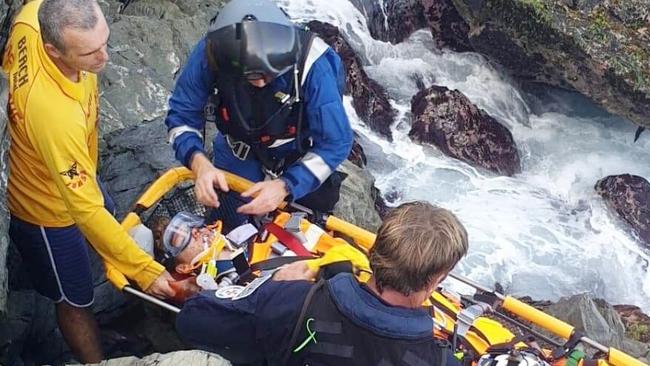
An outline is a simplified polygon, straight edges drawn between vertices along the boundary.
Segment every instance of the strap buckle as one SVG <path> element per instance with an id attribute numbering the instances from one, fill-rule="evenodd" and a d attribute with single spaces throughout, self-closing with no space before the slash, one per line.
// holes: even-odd
<path id="1" fill-rule="evenodd" d="M 226 141 L 228 145 L 232 151 L 234 156 L 240 160 L 245 161 L 250 153 L 251 146 L 242 141 L 236 141 L 231 138 L 230 135 L 225 135 Z"/>

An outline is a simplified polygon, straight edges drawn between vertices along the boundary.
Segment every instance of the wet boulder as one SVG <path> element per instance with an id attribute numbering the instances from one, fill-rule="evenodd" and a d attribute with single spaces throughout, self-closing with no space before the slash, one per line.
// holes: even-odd
<path id="1" fill-rule="evenodd" d="M 353 142 L 352 148 L 347 160 L 348 160 L 360 168 L 364 168 L 367 164 L 367 158 L 363 148 L 356 138 Z"/>
<path id="2" fill-rule="evenodd" d="M 427 23 L 421 2 L 420 0 L 386 0 L 382 1 L 368 0 L 352 0 L 352 2 L 364 15 L 367 21 L 369 32 L 373 38 L 395 44 L 402 42 L 407 38 L 415 31 L 426 27 Z"/>
<path id="3" fill-rule="evenodd" d="M 650 31 L 650 2 L 645 0 L 609 1 L 587 0 L 452 0 L 462 17 L 470 26 L 469 39 L 472 47 L 478 52 L 503 65 L 512 75 L 527 80 L 575 90 L 589 97 L 611 113 L 626 117 L 641 126 L 650 127 Z"/>
<path id="4" fill-rule="evenodd" d="M 603 197 L 608 207 L 616 212 L 624 221 L 628 223 L 634 232 L 645 245 L 650 247 L 650 209 L 648 205 L 650 201 L 650 183 L 643 177 L 627 174 L 608 176 L 598 181 L 595 186 L 596 192 Z"/>
<path id="5" fill-rule="evenodd" d="M 487 169 L 498 174 L 510 176 L 521 171 L 520 160 L 516 145 L 509 130 L 484 111 L 473 104 L 459 91 L 437 86 L 433 86 L 421 91 L 412 98 L 411 109 L 413 116 L 413 122 L 409 135 L 413 141 L 431 144 L 435 146 L 447 155 L 463 161 L 471 165 Z"/>
<path id="6" fill-rule="evenodd" d="M 468 38 L 469 27 L 457 11 L 451 0 L 387 0 L 381 1 L 359 0 L 352 0 L 353 4 L 365 15 L 371 36 L 376 39 L 393 43 L 400 43 L 410 36 L 415 30 L 429 28 L 438 48 L 449 48 L 459 52 L 471 50 Z"/>
<path id="7" fill-rule="evenodd" d="M 375 81 L 369 78 L 363 68 L 361 60 L 336 27 L 329 24 L 317 21 L 308 22 L 308 27 L 320 37 L 336 51 L 341 58 L 347 73 L 346 78 L 346 93 L 353 97 L 353 106 L 358 116 L 374 131 L 382 135 L 392 141 L 392 135 L 390 127 L 396 116 L 396 112 L 390 104 L 386 91 Z"/>
<path id="8" fill-rule="evenodd" d="M 468 39 L 469 27 L 465 21 L 460 15 L 453 4 L 451 0 L 419 0 L 425 16 L 427 25 L 430 29 L 435 42 L 438 48 L 449 48 L 457 52 L 474 51 Z"/>

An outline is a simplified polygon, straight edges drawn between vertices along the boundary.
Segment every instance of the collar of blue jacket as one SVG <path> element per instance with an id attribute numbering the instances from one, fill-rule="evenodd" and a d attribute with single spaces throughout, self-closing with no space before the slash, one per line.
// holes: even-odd
<path id="1" fill-rule="evenodd" d="M 403 339 L 412 339 L 431 338 L 433 333 L 433 319 L 424 309 L 415 309 L 389 305 L 384 302 L 368 289 L 360 284 L 351 274 L 340 274 L 328 281 L 328 288 L 334 302 L 341 313 L 358 326 L 365 328 L 381 336 Z"/>

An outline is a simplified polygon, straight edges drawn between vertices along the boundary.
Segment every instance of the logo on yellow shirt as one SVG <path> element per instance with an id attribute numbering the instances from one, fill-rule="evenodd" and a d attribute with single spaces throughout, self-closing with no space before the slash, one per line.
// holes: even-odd
<path id="1" fill-rule="evenodd" d="M 88 180 L 88 176 L 85 170 L 79 171 L 78 167 L 78 163 L 76 160 L 70 167 L 70 168 L 64 171 L 60 172 L 60 176 L 61 175 L 69 179 L 69 181 L 66 186 L 73 189 L 79 188 L 84 185 L 87 180 Z"/>

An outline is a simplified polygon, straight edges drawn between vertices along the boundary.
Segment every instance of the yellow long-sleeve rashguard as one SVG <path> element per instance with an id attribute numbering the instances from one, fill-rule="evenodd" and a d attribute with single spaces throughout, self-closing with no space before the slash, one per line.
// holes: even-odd
<path id="1" fill-rule="evenodd" d="M 10 174 L 8 184 L 8 201 L 11 214 L 26 222 L 47 227 L 65 227 L 75 223 L 102 258 L 146 290 L 165 268 L 138 247 L 136 243 L 105 208 L 102 194 L 96 181 L 98 150 L 98 101 L 97 78 L 96 74 L 81 72 L 77 83 L 65 77 L 45 52 L 40 34 L 37 13 L 42 0 L 26 4 L 15 19 L 5 53 L 3 67 L 9 77 L 9 127 L 11 140 L 10 157 Z"/>

